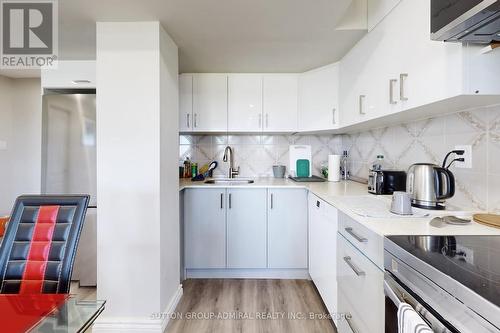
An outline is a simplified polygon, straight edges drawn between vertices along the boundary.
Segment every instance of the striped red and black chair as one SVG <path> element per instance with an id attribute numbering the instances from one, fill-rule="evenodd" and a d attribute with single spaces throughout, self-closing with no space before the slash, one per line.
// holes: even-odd
<path id="1" fill-rule="evenodd" d="M 70 283 L 74 260 L 78 243 L 85 217 L 89 196 L 69 196 L 20 196 L 16 201 L 0 249 L 0 294 L 48 294 L 69 293 Z"/>

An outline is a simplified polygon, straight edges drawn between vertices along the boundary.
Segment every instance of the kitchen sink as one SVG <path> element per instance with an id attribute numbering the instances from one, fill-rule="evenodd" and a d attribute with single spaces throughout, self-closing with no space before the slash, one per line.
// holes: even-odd
<path id="1" fill-rule="evenodd" d="M 207 184 L 250 184 L 254 183 L 254 180 L 253 179 L 241 178 L 217 178 L 215 179 L 206 180 L 205 183 Z"/>

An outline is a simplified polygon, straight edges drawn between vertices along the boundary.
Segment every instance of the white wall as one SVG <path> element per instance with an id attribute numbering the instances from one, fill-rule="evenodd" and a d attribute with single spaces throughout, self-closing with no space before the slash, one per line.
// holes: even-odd
<path id="1" fill-rule="evenodd" d="M 176 294 L 180 286 L 179 281 L 180 262 L 179 225 L 179 185 L 177 156 L 178 152 L 179 97 L 178 82 L 178 49 L 174 42 L 165 31 L 160 29 L 160 38 L 161 57 L 160 62 L 160 111 L 160 183 L 161 199 L 160 206 L 161 222 L 160 226 L 161 242 L 161 252 L 160 256 L 161 274 L 160 286 L 161 302 L 161 309 L 168 309 L 174 306 L 176 299 L 172 300 L 172 295 Z"/>
<path id="2" fill-rule="evenodd" d="M 42 107 L 39 79 L 12 79 L 0 76 L 0 147 L 4 142 L 7 149 L 0 149 L 0 216 L 9 214 L 16 197 L 22 194 L 39 194 L 41 183 L 41 139 Z"/>
<path id="3" fill-rule="evenodd" d="M 113 23 L 97 23 L 97 121 L 97 172 L 98 210 L 98 298 L 107 300 L 107 308 L 94 327 L 93 332 L 162 332 L 165 321 L 152 319 L 153 315 L 165 310 L 164 304 L 174 304 L 179 294 L 178 195 L 177 170 L 177 154 L 170 153 L 178 149 L 178 133 L 177 48 L 157 22 L 127 22 Z"/>

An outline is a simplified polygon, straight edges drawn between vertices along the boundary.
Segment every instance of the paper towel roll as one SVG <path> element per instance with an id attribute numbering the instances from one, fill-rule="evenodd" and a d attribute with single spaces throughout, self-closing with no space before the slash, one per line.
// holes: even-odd
<path id="1" fill-rule="evenodd" d="M 329 155 L 328 158 L 328 181 L 335 182 L 339 182 L 340 180 L 340 167 L 341 155 Z"/>

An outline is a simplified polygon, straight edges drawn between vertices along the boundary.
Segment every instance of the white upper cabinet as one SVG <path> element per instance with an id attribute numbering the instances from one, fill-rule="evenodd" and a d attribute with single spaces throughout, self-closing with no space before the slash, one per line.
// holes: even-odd
<path id="1" fill-rule="evenodd" d="M 390 12 L 401 0 L 368 0 L 367 5 L 368 3 L 367 12 L 368 10 L 367 21 L 368 31 L 373 30 L 376 25 L 383 20 L 385 16 L 389 14 Z"/>
<path id="2" fill-rule="evenodd" d="M 41 84 L 42 88 L 76 89 L 96 89 L 96 61 L 59 61 L 56 69 L 41 69 Z"/>
<path id="3" fill-rule="evenodd" d="M 193 74 L 193 109 L 192 130 L 196 132 L 225 132 L 227 129 L 227 74 Z"/>
<path id="4" fill-rule="evenodd" d="M 484 54 L 479 53 L 480 46 L 463 45 L 458 43 L 446 43 L 429 40 L 430 1 L 403 0 L 395 3 L 395 7 L 341 60 L 340 90 L 341 102 L 341 123 L 342 127 L 385 116 L 397 116 L 397 121 L 406 121 L 444 112 L 458 111 L 470 107 L 493 104 L 500 100 L 500 58 L 496 53 Z M 403 112 L 411 109 L 413 112 Z"/>
<path id="5" fill-rule="evenodd" d="M 193 127 L 193 75 L 189 74 L 181 74 L 179 77 L 179 108 L 180 112 L 179 117 L 179 131 L 184 132 L 188 131 L 192 131 Z"/>
<path id="6" fill-rule="evenodd" d="M 333 129 L 338 127 L 339 91 L 339 65 L 336 63 L 301 74 L 299 80 L 299 104 L 298 127 L 299 131 L 313 131 L 318 130 Z"/>
<path id="7" fill-rule="evenodd" d="M 266 74 L 263 78 L 263 132 L 297 132 L 298 103 L 298 74 Z"/>
<path id="8" fill-rule="evenodd" d="M 234 132 L 258 132 L 262 131 L 263 122 L 262 105 L 262 75 L 258 74 L 229 74 L 228 79 L 228 130 Z"/>

